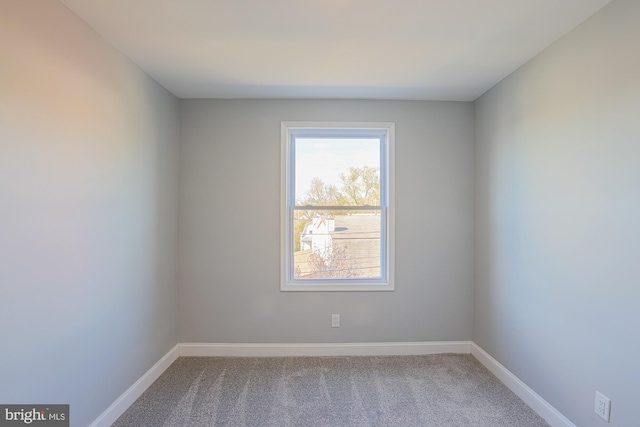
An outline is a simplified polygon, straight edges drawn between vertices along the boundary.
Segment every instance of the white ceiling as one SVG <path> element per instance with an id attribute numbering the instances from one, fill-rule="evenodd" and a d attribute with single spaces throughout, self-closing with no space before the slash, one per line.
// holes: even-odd
<path id="1" fill-rule="evenodd" d="M 167 89 L 180 98 L 341 98 L 374 99 L 473 100 L 612 0 L 68 0 L 60 0 Z"/>

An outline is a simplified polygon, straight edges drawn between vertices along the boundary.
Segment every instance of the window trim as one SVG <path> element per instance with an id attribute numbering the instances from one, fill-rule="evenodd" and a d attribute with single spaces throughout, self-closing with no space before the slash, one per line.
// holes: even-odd
<path id="1" fill-rule="evenodd" d="M 314 122 L 282 121 L 281 126 L 281 279 L 280 291 L 391 291 L 395 290 L 395 175 L 395 122 Z M 333 133 L 337 136 L 356 133 L 359 131 L 384 133 L 386 137 L 381 152 L 380 177 L 385 173 L 387 177 L 386 184 L 381 178 L 381 205 L 386 197 L 386 213 L 383 217 L 386 233 L 381 233 L 382 256 L 386 257 L 386 269 L 381 279 L 315 279 L 295 280 L 292 276 L 292 260 L 293 234 L 289 227 L 295 202 L 294 188 L 295 177 L 289 172 L 293 170 L 294 154 L 292 135 L 320 133 L 326 134 Z M 293 206 L 289 203 L 293 200 Z"/>

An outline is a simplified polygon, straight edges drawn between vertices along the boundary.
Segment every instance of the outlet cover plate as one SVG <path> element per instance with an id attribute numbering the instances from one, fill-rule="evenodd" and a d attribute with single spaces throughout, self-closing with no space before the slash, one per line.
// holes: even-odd
<path id="1" fill-rule="evenodd" d="M 331 319 L 331 324 L 332 328 L 336 328 L 340 327 L 340 315 L 338 314 L 332 314 Z"/>
<path id="2" fill-rule="evenodd" d="M 610 414 L 611 400 L 606 397 L 597 391 L 596 390 L 595 401 L 595 413 L 608 422 L 610 421 Z"/>

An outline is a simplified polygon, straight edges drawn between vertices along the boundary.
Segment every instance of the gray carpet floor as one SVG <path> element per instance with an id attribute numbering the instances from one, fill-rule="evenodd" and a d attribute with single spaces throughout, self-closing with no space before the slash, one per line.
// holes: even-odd
<path id="1" fill-rule="evenodd" d="M 202 426 L 317 427 L 467 426 L 539 427 L 548 425 L 473 357 L 467 354 L 440 354 L 423 356 L 325 357 L 247 358 L 181 357 L 175 361 L 147 391 L 114 423 L 112 427 L 198 427 Z"/>

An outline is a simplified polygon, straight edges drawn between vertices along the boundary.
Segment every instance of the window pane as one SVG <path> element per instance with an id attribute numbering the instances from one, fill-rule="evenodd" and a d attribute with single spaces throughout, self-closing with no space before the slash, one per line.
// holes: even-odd
<path id="1" fill-rule="evenodd" d="M 296 137 L 295 142 L 295 203 L 299 206 L 322 206 L 341 205 L 357 206 L 367 205 L 376 206 L 380 205 L 380 140 L 375 138 L 312 138 Z"/>
<path id="2" fill-rule="evenodd" d="M 381 256 L 381 242 L 380 238 L 381 222 L 380 212 L 376 210 L 371 213 L 358 212 L 350 215 L 347 211 L 335 211 L 330 214 L 325 211 L 304 210 L 294 210 L 294 234 L 293 275 L 295 279 L 352 278 L 381 278 L 380 262 Z"/>

